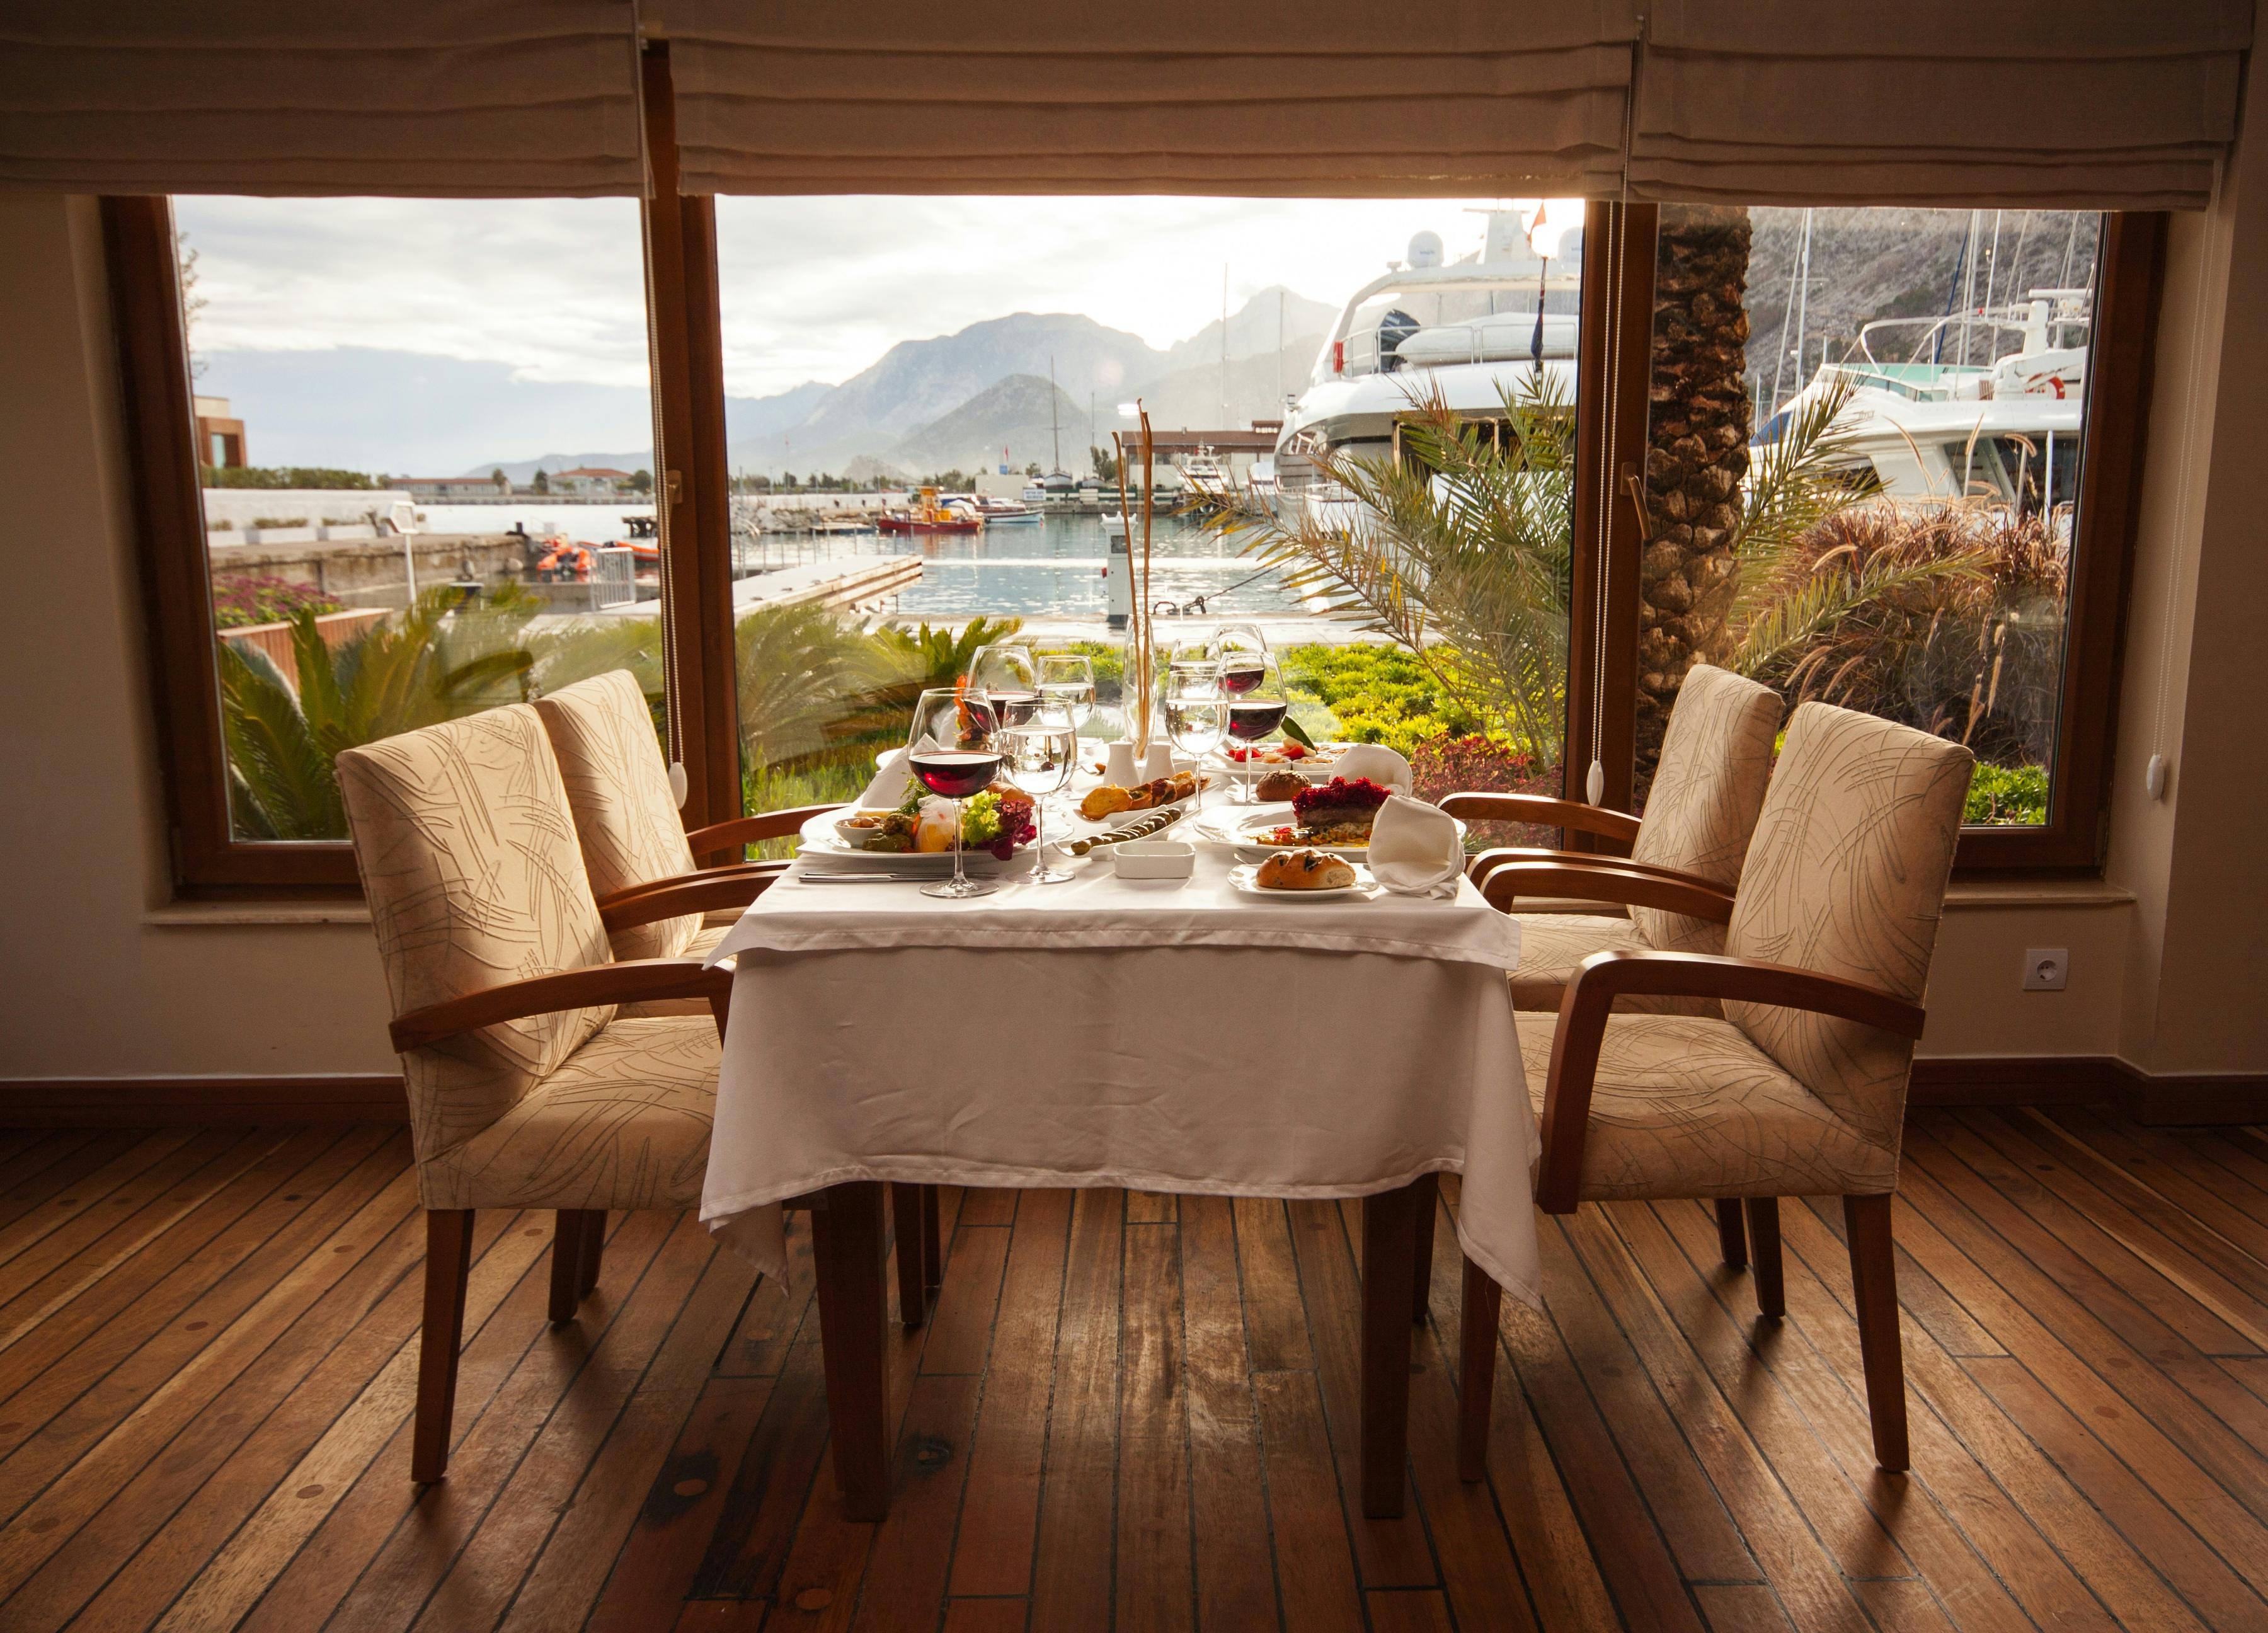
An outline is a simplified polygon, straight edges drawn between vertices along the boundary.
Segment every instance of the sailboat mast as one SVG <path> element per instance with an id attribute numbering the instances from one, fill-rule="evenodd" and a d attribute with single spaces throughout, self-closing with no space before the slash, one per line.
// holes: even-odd
<path id="1" fill-rule="evenodd" d="M 1060 452 L 1059 416 L 1057 399 L 1058 395 L 1054 359 L 1050 353 L 1049 364 L 1051 437 L 1053 454 L 1052 470 L 1057 472 L 1063 470 Z"/>

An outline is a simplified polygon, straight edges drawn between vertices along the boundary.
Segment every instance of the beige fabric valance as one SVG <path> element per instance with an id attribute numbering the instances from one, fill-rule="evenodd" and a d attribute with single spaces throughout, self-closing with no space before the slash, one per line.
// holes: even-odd
<path id="1" fill-rule="evenodd" d="M 2128 0 L 1911 0 L 1896 8 L 1822 6 L 1814 0 L 1654 0 L 1637 74 L 1631 163 L 1631 195 L 1660 200 L 2069 208 L 2198 208 L 2208 202 L 2216 163 L 2235 135 L 2242 56 L 2252 35 L 2251 0 L 2195 0 L 2178 7 L 2136 7 Z"/>
<path id="2" fill-rule="evenodd" d="M 629 0 L 395 0 L 382 5 L 334 0 L 101 0 L 100 4 L 8 6 L 0 11 L 0 186 L 121 193 L 393 194 L 452 195 L 637 194 L 641 187 L 633 8 Z"/>
<path id="3" fill-rule="evenodd" d="M 648 0 L 646 26 L 670 37 L 684 188 L 693 192 L 1052 192 L 1396 195 L 1610 191 L 1618 182 L 1634 19 L 1626 0 L 1542 7 L 1459 0 L 1417 17 L 1353 0 L 1270 0 L 1229 6 L 1034 8 L 990 0 L 941 6 L 916 0 L 873 0 L 856 7 L 775 7 L 710 0 Z"/>

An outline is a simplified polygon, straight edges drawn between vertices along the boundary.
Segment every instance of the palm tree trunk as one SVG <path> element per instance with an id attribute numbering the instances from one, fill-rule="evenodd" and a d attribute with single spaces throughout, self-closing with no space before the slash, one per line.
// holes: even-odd
<path id="1" fill-rule="evenodd" d="M 1651 781 L 1670 710 L 1685 674 L 1697 661 L 1722 661 L 1729 643 L 1727 619 L 1735 588 L 1733 547 L 1753 417 L 1745 377 L 1749 325 L 1744 305 L 1752 230 L 1745 208 L 1668 205 L 1660 216 L 1651 369 L 1651 401 L 1646 478 L 1647 541 L 1641 560 L 1636 707 L 1637 787 L 1641 798 Z"/>

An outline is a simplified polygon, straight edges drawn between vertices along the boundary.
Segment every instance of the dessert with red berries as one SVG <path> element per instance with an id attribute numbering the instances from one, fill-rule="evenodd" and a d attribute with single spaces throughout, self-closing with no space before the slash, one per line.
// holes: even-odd
<path id="1" fill-rule="evenodd" d="M 1390 791 L 1367 778 L 1335 777 L 1327 783 L 1309 787 L 1292 797 L 1294 821 L 1304 843 L 1366 844 L 1376 813 L 1390 796 Z"/>

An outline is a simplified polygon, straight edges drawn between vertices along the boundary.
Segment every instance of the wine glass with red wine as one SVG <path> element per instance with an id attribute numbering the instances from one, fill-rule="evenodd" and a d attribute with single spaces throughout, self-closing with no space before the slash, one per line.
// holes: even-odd
<path id="1" fill-rule="evenodd" d="M 1261 684 L 1270 654 L 1265 639 L 1256 624 L 1232 623 L 1217 629 L 1211 640 L 1211 655 L 1219 666 L 1222 689 L 1233 698 L 1251 691 Z"/>
<path id="2" fill-rule="evenodd" d="M 1242 805 L 1256 803 L 1254 767 L 1262 751 L 1259 746 L 1279 729 L 1288 711 L 1288 695 L 1283 684 L 1279 668 L 1272 658 L 1263 658 L 1255 667 L 1255 673 L 1238 689 L 1228 687 L 1228 671 L 1224 670 L 1223 690 L 1230 692 L 1227 732 L 1241 761 L 1242 776 L 1233 789 L 1233 800 Z"/>
<path id="3" fill-rule="evenodd" d="M 996 742 L 999 718 L 987 693 L 972 686 L 965 688 L 930 688 L 920 694 L 909 732 L 906 764 L 910 776 L 932 794 L 953 801 L 953 872 L 950 879 L 922 886 L 923 894 L 955 899 L 990 894 L 998 887 L 994 882 L 968 879 L 964 869 L 963 802 L 990 786 L 1000 771 L 1003 755 Z"/>

